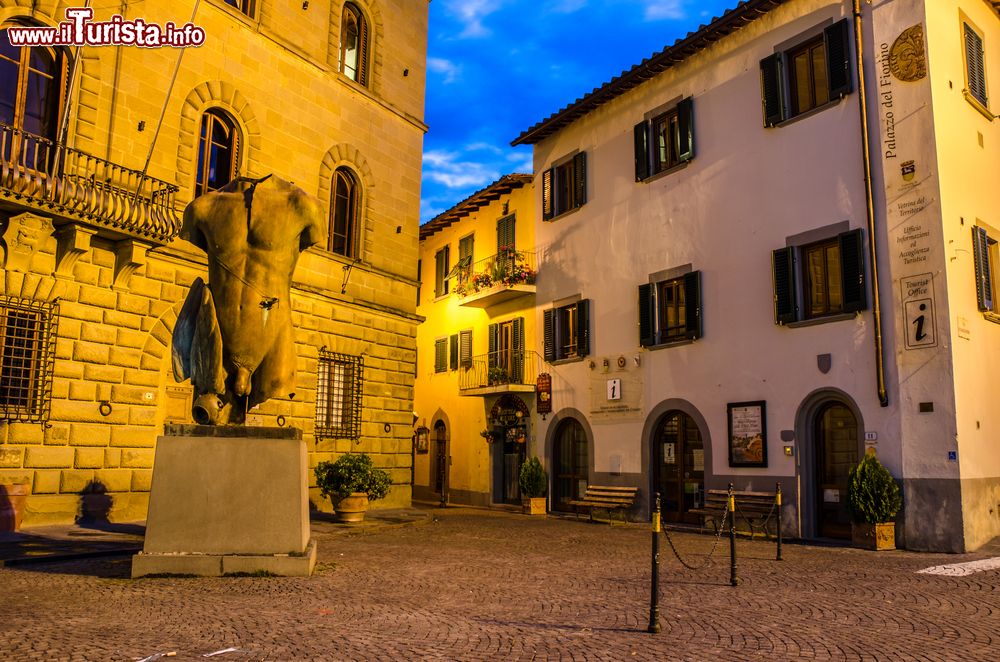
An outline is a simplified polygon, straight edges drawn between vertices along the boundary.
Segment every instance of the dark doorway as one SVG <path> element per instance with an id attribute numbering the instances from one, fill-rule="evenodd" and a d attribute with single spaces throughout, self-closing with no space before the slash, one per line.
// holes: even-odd
<path id="1" fill-rule="evenodd" d="M 432 487 L 435 493 L 442 495 L 442 501 L 444 496 L 447 485 L 447 431 L 444 421 L 437 421 L 434 426 L 434 460 L 432 466 Z"/>
<path id="2" fill-rule="evenodd" d="M 495 503 L 512 504 L 520 504 L 519 472 L 525 459 L 530 413 L 524 402 L 515 395 L 503 395 L 491 410 L 489 418 L 492 434 L 493 486 L 493 498 Z"/>
<path id="3" fill-rule="evenodd" d="M 857 464 L 859 438 L 857 421 L 851 410 L 842 403 L 832 402 L 821 407 L 816 414 L 815 425 L 815 462 L 817 518 L 817 533 L 819 537 L 845 539 L 851 539 L 851 525 L 847 505 L 847 493 L 849 473 L 852 467 Z"/>
<path id="4" fill-rule="evenodd" d="M 701 507 L 704 499 L 704 448 L 700 430 L 693 418 L 681 411 L 672 411 L 665 415 L 656 429 L 652 446 L 654 472 L 654 488 L 660 492 L 662 517 L 665 521 L 699 523 L 700 517 L 692 514 L 687 511 Z"/>
<path id="5" fill-rule="evenodd" d="M 567 501 L 580 499 L 585 493 L 589 478 L 588 470 L 589 458 L 587 437 L 582 426 L 577 420 L 571 418 L 563 421 L 556 430 L 553 454 L 554 493 L 552 501 L 552 510 L 572 513 L 575 507 L 566 505 Z"/>

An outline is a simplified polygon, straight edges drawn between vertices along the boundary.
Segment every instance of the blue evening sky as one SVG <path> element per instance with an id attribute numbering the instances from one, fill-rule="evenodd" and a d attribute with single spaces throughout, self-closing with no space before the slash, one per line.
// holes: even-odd
<path id="1" fill-rule="evenodd" d="M 510 147 L 510 143 L 523 131 L 737 4 L 737 0 L 433 0 L 430 4 L 426 114 L 429 130 L 425 138 L 420 221 L 424 223 L 505 174 L 532 171 L 531 146 Z"/>

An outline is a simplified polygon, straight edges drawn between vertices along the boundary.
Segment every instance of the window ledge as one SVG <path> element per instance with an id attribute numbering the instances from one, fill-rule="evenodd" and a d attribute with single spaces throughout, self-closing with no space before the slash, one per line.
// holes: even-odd
<path id="1" fill-rule="evenodd" d="M 696 339 L 684 338 L 679 339 L 653 345 L 645 346 L 645 349 L 652 351 L 668 348 L 693 344 Z"/>
<path id="2" fill-rule="evenodd" d="M 583 203 L 585 204 L 579 206 L 563 212 L 550 218 L 545 222 L 553 222 L 559 220 L 572 214 L 579 211 L 587 203 Z"/>
<path id="3" fill-rule="evenodd" d="M 434 303 L 445 300 L 452 294 L 450 292 L 435 297 L 432 299 L 432 303 Z"/>
<path id="4" fill-rule="evenodd" d="M 637 183 L 648 184 L 674 173 L 684 169 L 690 165 L 691 161 L 690 159 L 651 175 L 637 182 Z"/>
<path id="5" fill-rule="evenodd" d="M 767 128 L 778 128 L 793 124 L 812 116 L 839 104 L 844 99 L 849 95 L 843 95 L 832 99 L 826 103 L 781 121 Z"/>
<path id="6" fill-rule="evenodd" d="M 585 357 L 583 356 L 577 356 L 573 357 L 565 358 L 548 361 L 549 365 L 557 366 L 569 364 L 582 362 Z"/>
<path id="7" fill-rule="evenodd" d="M 789 328 L 796 328 L 812 326 L 829 323 L 843 321 L 852 320 L 861 313 L 844 313 L 796 321 L 782 325 Z"/>
<path id="8" fill-rule="evenodd" d="M 992 122 L 996 117 L 981 101 L 970 93 L 968 89 L 963 89 L 962 93 L 965 98 L 973 107 L 976 110 L 990 121 Z"/>
<path id="9" fill-rule="evenodd" d="M 986 320 L 996 324 L 1000 324 L 1000 314 L 993 312 L 983 312 L 983 315 Z"/>

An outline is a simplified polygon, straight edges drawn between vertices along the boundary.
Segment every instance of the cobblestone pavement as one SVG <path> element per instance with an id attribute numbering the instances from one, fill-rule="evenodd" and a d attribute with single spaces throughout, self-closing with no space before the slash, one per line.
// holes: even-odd
<path id="1" fill-rule="evenodd" d="M 383 529 L 364 535 L 339 535 L 321 525 L 314 527 L 321 563 L 314 577 L 297 579 L 267 577 L 130 579 L 127 558 L 91 559 L 0 568 L 0 657 L 4 660 L 137 660 L 158 652 L 177 652 L 171 660 L 204 660 L 203 654 L 231 647 L 240 649 L 207 660 L 864 660 L 1000 660 L 1000 571 L 992 570 L 961 577 L 915 574 L 924 567 L 1000 555 L 998 544 L 967 556 L 786 545 L 783 562 L 774 561 L 774 543 L 738 541 L 740 587 L 729 586 L 728 543 L 721 543 L 711 565 L 697 572 L 684 569 L 661 541 L 661 634 L 648 634 L 650 534 L 647 529 L 454 508 L 434 512 L 434 520 L 423 526 Z M 685 560 L 696 565 L 712 547 L 711 535 L 674 534 Z"/>

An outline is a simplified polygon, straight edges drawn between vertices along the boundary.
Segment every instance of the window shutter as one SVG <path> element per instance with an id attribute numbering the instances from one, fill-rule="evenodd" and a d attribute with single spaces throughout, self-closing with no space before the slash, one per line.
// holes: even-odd
<path id="1" fill-rule="evenodd" d="M 542 202 L 543 220 L 550 220 L 553 216 L 553 184 L 554 170 L 550 168 L 544 171 L 542 175 Z"/>
<path id="2" fill-rule="evenodd" d="M 838 238 L 841 261 L 841 267 L 843 302 L 844 312 L 858 312 L 867 308 L 867 301 L 862 236 L 862 231 L 859 229 L 841 233 Z"/>
<path id="3" fill-rule="evenodd" d="M 586 152 L 580 152 L 574 156 L 575 198 L 575 207 L 579 207 L 583 205 L 587 202 L 587 191 Z"/>
<path id="4" fill-rule="evenodd" d="M 490 368 L 499 365 L 498 347 L 499 343 L 499 328 L 497 324 L 490 324 L 488 327 L 488 364 Z"/>
<path id="5" fill-rule="evenodd" d="M 678 157 L 680 162 L 686 162 L 692 160 L 695 154 L 694 143 L 693 114 L 693 97 L 688 97 L 679 102 L 677 107 L 679 131 Z"/>
<path id="6" fill-rule="evenodd" d="M 590 351 L 590 334 L 589 311 L 589 299 L 582 299 L 577 304 L 577 352 L 578 356 L 583 357 L 589 355 Z"/>
<path id="7" fill-rule="evenodd" d="M 513 320 L 512 325 L 512 368 L 511 383 L 523 383 L 525 355 L 524 338 L 524 317 L 518 317 Z"/>
<path id="8" fill-rule="evenodd" d="M 434 294 L 435 298 L 442 296 L 446 273 L 444 267 L 443 252 L 439 251 L 435 257 L 435 287 Z"/>
<path id="9" fill-rule="evenodd" d="M 515 247 L 515 216 L 512 214 L 497 221 L 497 253 L 501 252 L 502 247 L 513 251 Z"/>
<path id="10" fill-rule="evenodd" d="M 635 171 L 635 179 L 637 182 L 646 179 L 649 175 L 650 170 L 649 137 L 649 124 L 646 120 L 635 125 L 634 130 L 634 149 Z"/>
<path id="11" fill-rule="evenodd" d="M 638 291 L 639 327 L 639 345 L 645 347 L 652 346 L 654 342 L 652 299 L 652 285 L 647 283 L 639 286 Z"/>
<path id="12" fill-rule="evenodd" d="M 442 271 L 443 275 L 442 288 L 442 294 L 449 294 L 449 284 L 448 273 L 450 269 L 450 246 L 445 246 L 443 250 L 443 264 Z"/>
<path id="13" fill-rule="evenodd" d="M 969 94 L 979 101 L 985 106 L 987 104 L 983 42 L 979 35 L 968 24 L 964 24 L 967 72 Z"/>
<path id="14" fill-rule="evenodd" d="M 460 331 L 459 338 L 459 362 L 462 367 L 471 367 L 473 362 L 472 353 L 472 331 L 470 330 Z"/>
<path id="15" fill-rule="evenodd" d="M 548 309 L 543 312 L 543 353 L 545 362 L 551 362 L 556 360 L 555 337 L 555 309 Z"/>
<path id="16" fill-rule="evenodd" d="M 439 339 L 435 341 L 435 373 L 444 372 L 447 370 L 447 339 Z"/>
<path id="17" fill-rule="evenodd" d="M 793 247 L 787 247 L 782 249 L 774 250 L 772 254 L 772 272 L 774 295 L 774 307 L 775 323 L 780 325 L 796 321 L 797 315 L 797 307 L 795 299 L 795 260 Z"/>
<path id="18" fill-rule="evenodd" d="M 849 94 L 852 90 L 852 78 L 850 64 L 850 30 L 846 18 L 824 29 L 829 91 L 830 100 Z"/>
<path id="19" fill-rule="evenodd" d="M 973 249 L 978 307 L 980 311 L 993 311 L 992 276 L 990 272 L 989 251 L 989 239 L 985 229 L 975 225 L 972 229 L 973 235 Z"/>
<path id="20" fill-rule="evenodd" d="M 454 371 L 458 369 L 459 339 L 458 334 L 452 334 L 449 339 L 449 368 Z"/>
<path id="21" fill-rule="evenodd" d="M 686 337 L 693 340 L 703 336 L 701 289 L 701 271 L 694 271 L 684 275 L 685 304 L 686 312 Z"/>
<path id="22" fill-rule="evenodd" d="M 784 120 L 787 115 L 785 108 L 784 79 L 784 70 L 783 53 L 778 52 L 760 61 L 762 102 L 765 127 L 772 127 Z"/>
<path id="23" fill-rule="evenodd" d="M 361 15 L 359 10 L 359 37 L 358 68 L 358 81 L 362 86 L 367 86 L 368 82 L 368 66 L 369 34 L 368 21 Z"/>

